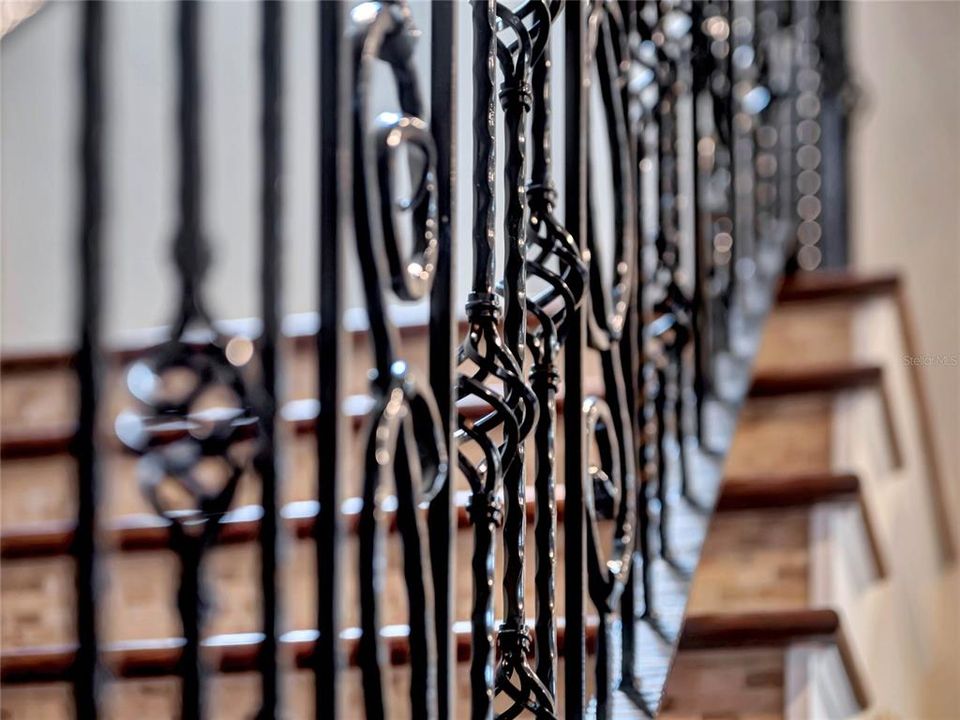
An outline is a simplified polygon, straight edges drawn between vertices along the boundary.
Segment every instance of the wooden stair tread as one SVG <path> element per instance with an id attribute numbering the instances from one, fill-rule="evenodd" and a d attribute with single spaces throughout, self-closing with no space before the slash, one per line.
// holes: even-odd
<path id="1" fill-rule="evenodd" d="M 808 609 L 734 613 L 695 614 L 685 619 L 679 643 L 679 650 L 701 650 L 740 647 L 779 647 L 806 641 L 824 641 L 837 645 L 852 691 L 860 708 L 869 707 L 870 700 L 862 674 L 856 663 L 845 637 L 840 616 L 832 609 L 812 608 Z"/>
<path id="2" fill-rule="evenodd" d="M 844 272 L 819 271 L 814 273 L 799 273 L 791 277 L 785 278 L 778 291 L 777 304 L 824 301 L 849 300 L 862 300 L 894 293 L 899 289 L 900 283 L 899 274 L 893 273 L 859 274 Z"/>
<path id="3" fill-rule="evenodd" d="M 8 559 L 68 554 L 76 523 L 69 521 L 48 521 L 0 531 L 0 558 Z M 158 516 L 139 514 L 119 518 L 106 527 L 103 537 L 106 547 L 121 550 L 166 549 L 169 545 L 169 523 Z M 258 538 L 262 508 L 253 504 L 233 510 L 221 520 L 221 531 L 217 545 L 251 542 Z M 297 501 L 286 504 L 281 510 L 288 532 L 297 539 L 311 538 L 318 509 L 314 501 Z M 345 521 L 345 530 L 355 532 L 361 504 L 360 498 L 349 498 L 341 505 L 341 516 Z M 468 510 L 469 494 L 464 492 L 456 492 L 454 501 L 457 527 L 461 529 L 472 527 Z M 381 505 L 383 517 L 393 531 L 395 518 L 393 509 L 395 497 L 385 497 Z M 565 494 L 563 484 L 556 487 L 557 520 L 562 524 Z M 526 502 L 527 521 L 531 523 L 535 515 L 535 501 L 530 490 Z"/>
<path id="4" fill-rule="evenodd" d="M 881 366 L 851 364 L 842 366 L 818 368 L 807 371 L 765 371 L 756 373 L 749 391 L 750 398 L 762 398 L 811 393 L 833 392 L 880 386 L 882 382 L 883 370 Z M 65 453 L 69 451 L 73 433 L 72 424 L 62 424 L 54 427 L 25 430 L 4 429 L 0 442 L 0 459 L 23 458 Z M 319 408 L 316 399 L 291 400 L 284 406 L 283 415 L 292 432 L 303 435 L 312 433 Z M 371 399 L 364 395 L 352 395 L 344 400 L 342 412 L 355 426 L 360 425 L 370 409 Z M 480 417 L 488 411 L 488 406 L 471 398 L 459 406 L 466 417 Z M 600 394 L 599 386 L 585 388 L 585 396 Z M 563 393 L 557 395 L 557 411 L 562 414 L 564 400 Z M 174 429 L 169 432 L 171 441 L 186 431 Z"/>
<path id="5" fill-rule="evenodd" d="M 814 273 L 801 273 L 785 279 L 778 290 L 777 303 L 806 302 L 813 300 L 876 296 L 890 293 L 900 286 L 899 276 L 894 273 L 860 274 L 822 271 Z M 70 366 L 72 355 L 69 351 L 55 350 L 9 351 L 0 355 L 0 373 L 65 368 Z M 109 351 L 107 357 L 116 362 L 125 363 L 142 356 L 165 337 L 166 328 L 143 329 Z M 422 308 L 399 305 L 390 308 L 391 318 L 402 337 L 422 336 L 427 333 L 426 314 Z M 315 339 L 318 317 L 315 312 L 292 313 L 284 318 L 284 336 L 296 344 L 307 344 Z M 256 318 L 243 318 L 220 323 L 224 334 L 240 335 L 253 338 L 260 334 L 260 321 Z M 368 326 L 365 310 L 355 307 L 344 314 L 344 325 L 346 332 L 356 338 L 366 334 Z M 459 319 L 458 326 L 461 331 L 466 328 L 465 320 Z"/>
<path id="6" fill-rule="evenodd" d="M 826 393 L 875 387 L 881 384 L 883 376 L 883 369 L 880 365 L 852 363 L 808 369 L 768 370 L 759 371 L 754 377 L 749 392 L 750 398 L 761 398 L 811 393 Z"/>
<path id="7" fill-rule="evenodd" d="M 861 490 L 858 476 L 848 473 L 822 473 L 779 476 L 733 476 L 725 479 L 716 507 L 717 511 L 794 507 L 857 496 Z M 0 531 L 0 558 L 7 559 L 69 554 L 75 523 L 70 521 L 48 521 L 28 524 Z M 138 514 L 118 518 L 106 527 L 103 539 L 106 547 L 121 550 L 166 549 L 169 545 L 168 523 L 157 516 Z M 234 510 L 221 521 L 219 545 L 254 541 L 258 537 L 261 512 L 260 506 L 245 506 Z M 299 501 L 287 504 L 281 511 L 289 533 L 296 538 L 311 538 L 317 511 L 316 502 Z M 469 492 L 456 492 L 454 500 L 457 527 L 463 529 L 471 526 L 468 510 Z M 360 498 L 349 498 L 341 505 L 347 531 L 354 531 L 361 503 Z M 565 504 L 565 487 L 561 484 L 556 487 L 557 522 L 562 524 Z M 526 512 L 528 523 L 535 518 L 535 500 L 530 486 L 526 501 Z M 392 496 L 382 501 L 384 517 L 393 530 Z"/>
<path id="8" fill-rule="evenodd" d="M 726 478 L 716 509 L 720 511 L 793 507 L 804 506 L 857 495 L 860 491 L 860 482 L 857 475 L 850 473 L 805 473 L 801 474 L 778 476 L 764 475 L 755 477 L 735 476 Z"/>
<path id="9" fill-rule="evenodd" d="M 105 665 L 117 677 L 155 677 L 175 674 L 183 643 L 181 638 L 162 639 L 118 643 L 104 647 L 101 654 Z M 0 655 L 0 680 L 5 683 L 30 683 L 68 680 L 77 646 L 63 645 L 4 650 Z M 243 672 L 256 670 L 257 655 L 263 639 L 259 633 L 211 636 L 202 642 L 207 665 L 213 672 Z M 301 669 L 309 669 L 317 633 L 312 630 L 298 630 L 284 634 L 280 640 L 281 652 L 285 654 L 292 666 Z M 380 637 L 391 665 L 406 665 L 410 660 L 408 637 L 409 627 L 405 625 L 393 625 L 380 628 Z M 454 623 L 453 634 L 455 651 L 458 662 L 469 661 L 471 649 L 471 630 L 468 620 Z M 357 666 L 360 628 L 347 628 L 340 632 L 342 651 L 350 666 Z M 597 617 L 588 617 L 585 626 L 585 640 L 588 653 L 595 653 L 598 629 Z M 565 646 L 565 620 L 557 617 L 557 646 L 559 655 L 563 657 Z"/>

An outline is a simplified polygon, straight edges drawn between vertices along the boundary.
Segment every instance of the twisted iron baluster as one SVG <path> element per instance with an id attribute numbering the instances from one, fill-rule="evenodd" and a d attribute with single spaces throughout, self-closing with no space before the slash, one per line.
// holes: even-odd
<path id="1" fill-rule="evenodd" d="M 555 460 L 556 394 L 560 379 L 557 359 L 569 329 L 569 322 L 575 310 L 581 306 L 588 277 L 588 268 L 574 239 L 553 215 L 556 193 L 551 177 L 550 80 L 551 63 L 548 37 L 543 38 L 543 51 L 533 67 L 532 80 L 533 94 L 531 127 L 533 139 L 531 180 L 527 187 L 527 198 L 530 210 L 527 238 L 526 268 L 529 276 L 540 279 L 546 286 L 541 292 L 527 298 L 527 310 L 536 319 L 526 338 L 532 358 L 529 380 L 537 397 L 540 411 L 535 432 L 536 462 L 535 472 L 536 608 L 535 633 L 537 675 L 552 697 L 556 699 L 556 675 L 557 655 L 555 611 L 556 473 Z M 553 3 L 551 14 L 559 10 L 559 3 Z M 546 26 L 540 32 L 546 34 Z"/>
<path id="2" fill-rule="evenodd" d="M 240 367 L 247 361 L 231 351 L 249 341 L 223 338 L 214 327 L 203 296 L 203 284 L 212 257 L 202 229 L 198 40 L 199 30 L 198 4 L 187 0 L 179 5 L 180 228 L 174 242 L 174 256 L 181 283 L 180 305 L 169 338 L 128 370 L 127 384 L 143 413 L 124 412 L 117 418 L 117 432 L 123 442 L 142 455 L 137 470 L 142 491 L 157 513 L 169 521 L 171 545 L 182 565 L 177 604 L 185 639 L 178 668 L 182 681 L 182 717 L 190 719 L 203 717 L 204 707 L 200 639 L 209 604 L 201 573 L 204 554 L 217 538 L 220 520 L 229 508 L 241 475 L 250 459 L 241 444 L 254 433 L 258 420 Z"/>
<path id="3" fill-rule="evenodd" d="M 518 363 L 501 338 L 499 330 L 500 304 L 494 289 L 495 263 L 495 151 L 494 136 L 496 121 L 494 87 L 496 68 L 496 49 L 494 31 L 496 8 L 494 0 L 476 1 L 473 6 L 474 57 L 473 178 L 474 182 L 473 267 L 472 289 L 466 307 L 468 331 L 458 351 L 457 401 L 473 397 L 493 410 L 477 421 L 458 411 L 458 464 L 472 491 L 468 508 L 475 535 L 473 560 L 474 600 L 471 616 L 472 650 L 470 674 L 472 694 L 472 717 L 479 720 L 492 717 L 494 689 L 493 619 L 493 587 L 495 533 L 502 521 L 501 486 L 505 470 L 516 462 L 524 419 L 522 405 L 517 402 L 525 390 Z M 498 428 L 503 436 L 499 444 L 489 433 Z"/>
<path id="4" fill-rule="evenodd" d="M 614 206 L 613 279 L 610 288 L 604 282 L 600 268 L 592 197 L 589 202 L 588 247 L 593 261 L 590 266 L 590 286 L 589 345 L 600 353 L 606 401 L 591 397 L 584 402 L 588 436 L 593 436 L 601 457 L 598 465 L 591 467 L 583 479 L 587 529 L 587 573 L 589 595 L 600 616 L 600 624 L 596 676 L 596 703 L 598 717 L 605 716 L 614 684 L 620 681 L 610 663 L 614 654 L 611 617 L 619 611 L 620 598 L 630 574 L 634 547 L 636 511 L 636 485 L 634 431 L 631 416 L 632 406 L 627 396 L 620 344 L 628 318 L 636 268 L 636 237 L 633 162 L 623 87 L 627 80 L 625 58 L 628 41 L 624 19 L 617 4 L 595 2 L 590 9 L 594 19 L 589 25 L 588 48 L 595 58 L 604 112 L 604 128 L 610 148 Z M 611 557 L 605 559 L 598 525 L 600 515 L 614 520 Z"/>
<path id="5" fill-rule="evenodd" d="M 422 116 L 424 108 L 412 60 L 416 34 L 406 2 L 358 4 L 351 14 L 351 35 L 356 83 L 353 102 L 354 182 L 353 196 L 357 241 L 375 361 L 371 377 L 372 410 L 367 421 L 364 460 L 363 506 L 359 517 L 361 634 L 358 656 L 363 678 L 366 717 L 383 718 L 388 712 L 380 666 L 385 662 L 378 638 L 378 592 L 381 587 L 382 563 L 378 561 L 383 530 L 377 519 L 380 487 L 392 478 L 397 492 L 397 524 L 402 546 L 409 615 L 411 667 L 410 712 L 414 718 L 436 716 L 436 641 L 433 623 L 433 593 L 429 554 L 425 552 L 426 526 L 417 506 L 430 501 L 447 480 L 447 452 L 439 413 L 429 388 L 421 385 L 396 353 L 396 331 L 388 319 L 385 293 L 388 287 L 402 301 L 418 300 L 428 295 L 438 251 L 435 171 L 436 147 Z M 376 60 L 387 63 L 395 78 L 401 114 L 385 113 L 377 118 L 375 131 L 368 133 L 366 119 L 370 77 Z M 398 202 L 393 186 L 397 153 L 402 145 L 409 143 L 413 197 Z M 404 257 L 398 235 L 398 210 L 411 213 L 413 236 L 410 257 Z"/>
<path id="6" fill-rule="evenodd" d="M 528 31 L 520 17 L 498 3 L 496 8 L 499 34 L 514 34 L 518 42 L 510 44 L 497 37 L 497 55 L 503 77 L 499 93 L 505 125 L 505 200 L 504 229 L 506 250 L 503 280 L 505 344 L 518 370 L 522 373 L 526 341 L 526 236 L 525 154 L 526 116 L 532 102 L 529 74 L 530 68 L 544 50 L 549 29 L 550 13 L 546 3 L 538 2 L 531 5 L 533 29 Z M 527 663 L 531 640 L 526 626 L 523 579 L 526 523 L 525 492 L 524 441 L 537 422 L 538 408 L 536 394 L 523 382 L 519 387 L 508 389 L 505 396 L 518 420 L 519 442 L 514 455 L 504 467 L 503 481 L 505 498 L 503 595 L 505 617 L 498 630 L 497 647 L 500 655 L 495 684 L 495 694 L 504 694 L 513 702 L 497 718 L 516 718 L 525 708 L 540 717 L 552 718 L 554 699 Z"/>

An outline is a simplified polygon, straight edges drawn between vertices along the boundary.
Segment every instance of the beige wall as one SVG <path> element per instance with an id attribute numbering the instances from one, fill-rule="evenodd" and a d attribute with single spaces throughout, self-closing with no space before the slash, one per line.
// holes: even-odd
<path id="1" fill-rule="evenodd" d="M 898 270 L 904 278 L 916 325 L 920 353 L 931 358 L 924 370 L 940 459 L 951 496 L 954 525 L 960 524 L 960 201 L 960 2 L 858 2 L 849 4 L 849 60 L 862 97 L 851 131 L 851 191 L 852 253 L 855 266 Z M 955 718 L 960 711 L 960 691 L 957 648 L 960 644 L 960 579 L 956 566 L 934 583 L 914 582 L 895 597 L 902 598 L 912 593 L 924 599 L 909 626 L 912 634 L 896 653 L 918 642 L 931 618 L 935 632 L 906 672 L 917 682 L 912 701 L 908 693 L 892 690 L 890 708 L 902 703 L 922 710 L 922 718 Z M 902 513 L 897 513 L 900 543 L 911 546 L 923 529 L 904 530 Z M 908 477 L 906 487 L 917 488 L 920 477 Z M 906 553 L 907 565 L 916 565 L 921 558 Z M 904 504 L 907 497 L 887 499 Z M 875 657 L 874 666 L 888 664 Z M 901 677 L 904 667 L 890 677 Z"/>
<path id="2" fill-rule="evenodd" d="M 856 264 L 863 268 L 897 268 L 904 276 L 918 329 L 920 352 L 931 357 L 933 364 L 925 369 L 940 453 L 951 487 L 956 519 L 960 517 L 960 364 L 960 131 L 960 2 L 900 2 L 858 2 L 849 4 L 850 60 L 854 76 L 864 95 L 853 121 L 851 138 L 852 252 Z"/>

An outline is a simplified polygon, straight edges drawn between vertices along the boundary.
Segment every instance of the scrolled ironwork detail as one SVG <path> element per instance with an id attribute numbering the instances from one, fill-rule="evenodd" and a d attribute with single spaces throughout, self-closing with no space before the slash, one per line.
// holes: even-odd
<path id="1" fill-rule="evenodd" d="M 584 401 L 588 437 L 593 437 L 601 462 L 590 466 L 583 480 L 587 530 L 587 579 L 590 597 L 601 618 L 596 673 L 596 703 L 599 715 L 608 707 L 615 679 L 611 664 L 614 654 L 610 618 L 619 611 L 619 601 L 631 575 L 637 511 L 633 407 L 626 388 L 621 344 L 635 297 L 635 277 L 637 273 L 637 237 L 634 158 L 635 154 L 628 124 L 627 85 L 629 78 L 629 39 L 625 19 L 616 3 L 594 3 L 591 7 L 587 48 L 594 60 L 601 98 L 604 135 L 610 148 L 613 201 L 612 267 L 609 282 L 601 270 L 596 204 L 593 191 L 588 193 L 588 243 L 590 262 L 588 342 L 591 348 L 600 354 L 605 399 L 590 397 Z M 611 558 L 604 557 L 599 522 L 601 515 L 614 520 Z"/>
<path id="2" fill-rule="evenodd" d="M 429 387 L 420 384 L 407 364 L 396 355 L 397 334 L 388 317 L 385 291 L 389 288 L 399 300 L 420 300 L 429 293 L 438 250 L 434 140 L 422 117 L 423 106 L 412 56 L 416 33 L 406 2 L 363 2 L 350 11 L 350 35 L 355 76 L 352 120 L 354 149 L 353 190 L 357 248 L 361 266 L 375 365 L 369 376 L 373 406 L 366 420 L 362 504 L 358 525 L 361 634 L 358 653 L 367 718 L 385 718 L 389 711 L 382 672 L 384 650 L 379 640 L 378 597 L 383 569 L 380 560 L 383 528 L 377 517 L 380 489 L 392 480 L 396 490 L 398 531 L 401 539 L 409 618 L 409 643 L 413 664 L 409 692 L 410 711 L 415 718 L 436 716 L 436 642 L 433 614 L 434 599 L 425 519 L 417 508 L 430 502 L 448 480 L 447 448 L 437 407 Z M 371 132 L 367 127 L 366 116 L 371 76 L 377 61 L 384 61 L 395 79 L 401 113 L 379 115 Z M 408 144 L 413 192 L 410 199 L 397 200 L 393 184 L 397 151 Z M 413 238 L 409 257 L 402 253 L 398 230 L 399 212 L 410 212 Z"/>
<path id="3" fill-rule="evenodd" d="M 241 337 L 227 338 L 217 331 L 204 299 L 204 281 L 213 257 L 202 227 L 199 65 L 199 6 L 191 0 L 180 4 L 178 23 L 180 194 L 180 226 L 173 243 L 173 254 L 181 286 L 180 300 L 168 339 L 127 370 L 127 386 L 139 409 L 121 412 L 116 421 L 116 432 L 125 445 L 140 455 L 137 477 L 143 494 L 157 513 L 169 523 L 170 544 L 180 560 L 181 572 L 176 601 L 185 640 L 178 667 L 182 682 L 182 717 L 198 718 L 204 715 L 204 687 L 200 648 L 202 629 L 211 604 L 203 580 L 202 566 L 206 551 L 218 538 L 221 517 L 229 510 L 240 479 L 256 454 L 247 441 L 257 436 L 259 419 L 252 394 L 242 370 L 253 354 L 252 342 Z"/>

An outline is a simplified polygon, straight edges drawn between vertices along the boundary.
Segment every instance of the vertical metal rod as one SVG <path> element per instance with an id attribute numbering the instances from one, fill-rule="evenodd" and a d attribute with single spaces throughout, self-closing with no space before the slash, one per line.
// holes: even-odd
<path id="1" fill-rule="evenodd" d="M 179 327 L 174 328 L 173 337 L 182 335 L 189 320 L 204 316 L 200 294 L 200 286 L 210 263 L 210 249 L 202 233 L 201 220 L 202 196 L 202 168 L 200 106 L 200 73 L 198 51 L 199 21 L 199 7 L 196 0 L 183 0 L 179 6 L 178 27 L 178 80 L 179 178 L 180 225 L 175 244 L 175 259 L 182 283 L 181 306 L 178 317 Z"/>
<path id="2" fill-rule="evenodd" d="M 342 475 L 347 434 L 340 410 L 345 342 L 342 329 L 343 293 L 341 281 L 344 264 L 344 242 L 341 219 L 344 213 L 342 199 L 350 186 L 341 187 L 350 154 L 342 148 L 347 136 L 344 118 L 344 69 L 349 63 L 344 62 L 341 46 L 343 31 L 343 4 L 338 2 L 319 3 L 319 87 L 320 119 L 319 178 L 319 325 L 317 337 L 319 408 L 316 424 L 318 475 L 318 513 L 314 536 L 317 556 L 317 638 L 313 663 L 316 717 L 324 719 L 338 717 L 338 598 L 342 571 L 338 564 L 339 541 L 338 484 Z"/>
<path id="3" fill-rule="evenodd" d="M 282 175 L 283 3 L 278 0 L 265 0 L 262 7 L 262 109 L 261 132 L 262 168 L 261 205 L 261 311 L 263 322 L 260 351 L 262 378 L 262 393 L 260 413 L 261 444 L 257 459 L 257 468 L 261 483 L 261 500 L 263 515 L 260 536 L 263 643 L 259 658 L 262 691 L 261 720 L 281 715 L 278 656 L 279 622 L 279 578 L 278 565 L 280 482 L 282 471 L 277 415 L 281 400 L 281 333 L 283 310 L 281 278 L 283 253 L 282 224 Z"/>
<path id="4" fill-rule="evenodd" d="M 72 550 L 75 559 L 76 613 L 78 644 L 73 677 L 73 691 L 76 715 L 83 718 L 96 718 L 98 714 L 98 641 L 96 605 L 98 564 L 97 555 L 97 522 L 99 470 L 96 442 L 100 395 L 102 391 L 101 336 L 102 279 L 101 228 L 103 211 L 102 176 L 103 75 L 102 71 L 104 4 L 98 1 L 84 4 L 82 54 L 82 109 L 79 166 L 81 181 L 81 223 L 78 246 L 80 266 L 80 347 L 74 361 L 79 387 L 79 412 L 77 432 L 74 438 L 73 451 L 77 466 L 77 523 Z"/>
<path id="5" fill-rule="evenodd" d="M 456 423 L 453 393 L 457 320 L 455 311 L 454 270 L 456 143 L 454 129 L 456 117 L 457 4 L 450 0 L 435 0 L 432 4 L 431 33 L 431 128 L 437 149 L 438 225 L 439 248 L 430 301 L 430 328 L 429 373 L 431 386 L 438 408 L 451 464 L 456 455 L 454 432 Z M 453 570 L 456 534 L 453 520 L 452 481 L 450 477 L 432 501 L 428 513 L 429 540 L 435 599 L 435 620 L 437 651 L 437 676 L 438 720 L 457 717 L 455 701 L 455 658 L 452 627 L 455 617 Z"/>
<path id="6" fill-rule="evenodd" d="M 493 292 L 495 265 L 495 215 L 493 211 L 495 192 L 495 159 L 494 150 L 495 118 L 496 113 L 494 91 L 496 68 L 495 38 L 493 31 L 495 20 L 495 3 L 490 0 L 476 0 L 473 4 L 473 78 L 474 88 L 473 143 L 474 219 L 473 238 L 473 280 L 472 287 L 476 292 L 483 288 L 489 293 Z"/>
<path id="7" fill-rule="evenodd" d="M 473 45 L 472 51 L 473 109 L 472 127 L 473 145 L 473 271 L 471 300 L 489 300 L 494 291 L 495 253 L 495 142 L 496 113 L 494 90 L 496 63 L 494 27 L 496 3 L 492 0 L 475 0 L 472 7 Z M 472 572 L 475 585 L 472 617 L 471 699 L 471 717 L 475 720 L 493 719 L 494 652 L 493 643 L 493 602 L 492 591 L 496 525 L 492 509 L 487 506 L 487 512 L 476 516 Z"/>
<path id="8" fill-rule="evenodd" d="M 564 379 L 566 398 L 564 408 L 564 479 L 566 492 L 564 521 L 565 543 L 565 610 L 566 618 L 565 641 L 565 718 L 583 718 L 585 706 L 585 642 L 584 631 L 585 603 L 584 599 L 586 538 L 582 481 L 586 474 L 585 423 L 583 413 L 583 365 L 586 334 L 586 314 L 583 308 L 574 311 L 564 352 Z M 565 225 L 579 243 L 581 252 L 586 248 L 587 230 L 586 140 L 587 136 L 586 93 L 589 81 L 585 59 L 585 21 L 582 3 L 571 1 L 565 5 L 564 30 L 565 46 L 564 69 L 565 98 L 564 162 Z"/>
<path id="9" fill-rule="evenodd" d="M 202 315 L 200 285 L 210 259 L 210 251 L 201 230 L 202 187 L 199 44 L 199 7 L 196 0 L 184 0 L 179 7 L 178 29 L 179 51 L 179 105 L 178 109 L 180 156 L 180 228 L 175 244 L 175 256 L 183 285 L 180 324 L 176 335 L 181 336 L 190 320 Z M 177 599 L 184 638 L 184 645 L 180 662 L 182 717 L 186 720 L 202 717 L 204 703 L 202 671 L 200 656 L 200 629 L 205 601 L 201 570 L 202 543 L 192 543 L 181 531 L 172 535 L 174 547 L 181 561 L 181 581 Z"/>

